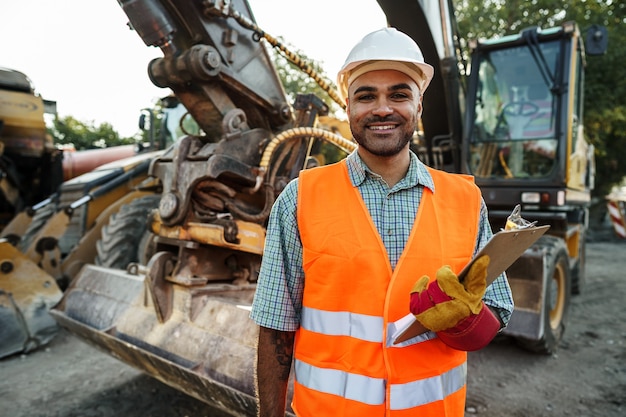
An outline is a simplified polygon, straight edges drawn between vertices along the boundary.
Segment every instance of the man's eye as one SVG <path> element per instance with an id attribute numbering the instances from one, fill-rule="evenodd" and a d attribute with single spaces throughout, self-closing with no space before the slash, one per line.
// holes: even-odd
<path id="1" fill-rule="evenodd" d="M 391 98 L 396 100 L 400 100 L 407 99 L 408 97 L 408 95 L 404 93 L 395 93 L 391 95 Z"/>
<path id="2" fill-rule="evenodd" d="M 357 100 L 360 101 L 369 101 L 374 99 L 374 96 L 371 94 L 364 94 L 356 97 Z"/>

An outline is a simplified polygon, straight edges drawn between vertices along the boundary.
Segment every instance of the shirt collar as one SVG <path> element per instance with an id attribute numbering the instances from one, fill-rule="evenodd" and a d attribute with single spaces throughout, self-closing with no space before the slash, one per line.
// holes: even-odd
<path id="1" fill-rule="evenodd" d="M 434 194 L 434 184 L 431 176 L 424 163 L 421 162 L 415 154 L 411 150 L 410 155 L 410 164 L 406 175 L 402 182 L 406 188 L 414 187 L 420 185 L 430 189 Z M 354 187 L 360 186 L 366 179 L 368 175 L 377 175 L 367 167 L 358 154 L 357 149 L 347 156 L 346 161 L 351 182 Z"/>

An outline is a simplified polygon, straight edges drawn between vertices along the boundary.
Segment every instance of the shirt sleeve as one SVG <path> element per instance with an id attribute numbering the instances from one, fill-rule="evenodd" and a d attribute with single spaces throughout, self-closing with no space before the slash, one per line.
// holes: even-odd
<path id="1" fill-rule="evenodd" d="M 487 288 L 483 299 L 485 304 L 493 308 L 497 311 L 504 326 L 508 324 L 514 308 L 514 304 L 510 287 L 505 272 L 493 281 L 493 283 Z M 492 238 L 493 234 L 491 227 L 488 220 L 488 214 L 485 202 L 482 200 L 481 207 L 479 225 L 479 230 L 475 250 L 476 255 L 488 242 Z"/>
<path id="2" fill-rule="evenodd" d="M 295 331 L 299 328 L 304 284 L 304 274 L 302 266 L 303 249 L 298 229 L 296 213 L 298 188 L 297 179 L 290 182 L 278 197 L 272 208 L 268 223 L 262 261 L 256 290 L 250 316 L 258 325 L 282 331 Z"/>

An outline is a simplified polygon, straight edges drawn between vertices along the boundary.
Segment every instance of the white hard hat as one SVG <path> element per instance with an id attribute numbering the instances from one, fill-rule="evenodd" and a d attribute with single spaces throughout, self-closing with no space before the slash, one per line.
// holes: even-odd
<path id="1" fill-rule="evenodd" d="M 394 28 L 388 27 L 373 32 L 365 36 L 350 52 L 337 77 L 337 85 L 341 96 L 346 99 L 348 95 L 348 87 L 357 77 L 367 72 L 378 70 L 396 70 L 404 73 L 414 80 L 423 95 L 434 74 L 434 68 L 425 62 L 421 50 L 412 38 Z"/>

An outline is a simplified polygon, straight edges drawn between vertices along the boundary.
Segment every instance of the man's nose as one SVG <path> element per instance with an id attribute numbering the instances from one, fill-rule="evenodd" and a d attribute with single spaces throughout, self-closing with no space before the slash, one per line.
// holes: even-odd
<path id="1" fill-rule="evenodd" d="M 380 115 L 387 115 L 393 113 L 393 108 L 387 99 L 381 99 L 376 101 L 375 105 L 372 111 L 373 114 Z"/>

